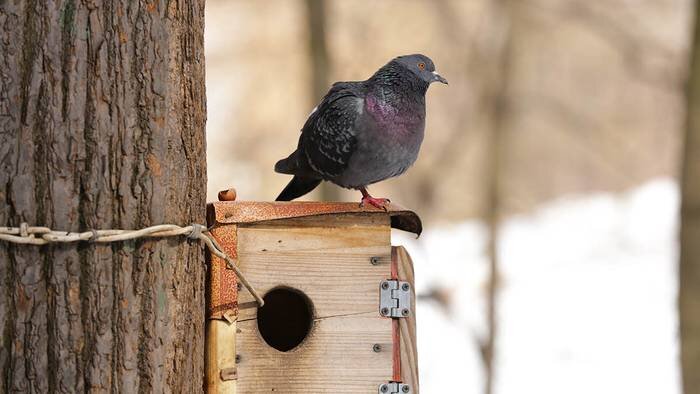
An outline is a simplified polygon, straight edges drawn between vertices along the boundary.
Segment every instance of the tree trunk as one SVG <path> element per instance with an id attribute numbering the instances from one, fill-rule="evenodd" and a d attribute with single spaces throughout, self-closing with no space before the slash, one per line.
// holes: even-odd
<path id="1" fill-rule="evenodd" d="M 484 363 L 485 380 L 484 385 L 484 394 L 495 393 L 497 340 L 499 327 L 498 322 L 498 309 L 500 286 L 500 262 L 498 249 L 500 244 L 500 229 L 503 207 L 503 186 L 507 157 L 506 152 L 511 113 L 509 106 L 510 84 L 512 76 L 513 17 L 512 4 L 507 0 L 490 3 L 487 46 L 492 52 L 482 55 L 482 66 L 486 65 L 482 70 L 483 96 L 481 100 L 487 120 L 489 137 L 486 168 L 485 203 L 485 220 L 488 230 L 486 250 L 489 262 L 489 278 L 486 291 L 486 310 L 487 330 L 486 337 L 481 344 L 481 351 Z"/>
<path id="2" fill-rule="evenodd" d="M 0 213 L 0 225 L 17 226 L 22 222 L 73 231 L 116 228 L 135 229 L 162 223 L 184 224 L 205 222 L 205 99 L 203 43 L 204 1 L 45 0 L 0 1 Z M 188 392 L 203 390 L 204 270 L 202 249 L 198 242 L 179 237 L 97 245 L 86 243 L 37 247 L 0 242 L 0 392 Z"/>
<path id="3" fill-rule="evenodd" d="M 682 174 L 681 238 L 679 303 L 681 342 L 681 352 L 684 394 L 700 393 L 700 227 L 700 23 L 700 6 L 696 5 L 696 22 L 692 48 L 690 74 L 688 85 L 687 123 L 686 128 L 685 151 Z"/>

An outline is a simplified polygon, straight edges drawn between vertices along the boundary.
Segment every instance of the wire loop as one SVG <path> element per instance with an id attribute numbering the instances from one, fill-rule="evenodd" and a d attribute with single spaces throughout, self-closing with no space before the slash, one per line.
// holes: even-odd
<path id="1" fill-rule="evenodd" d="M 185 227 L 169 224 L 156 225 L 138 230 L 123 230 L 119 229 L 99 230 L 92 229 L 85 232 L 76 232 L 56 231 L 46 227 L 33 227 L 22 221 L 19 227 L 0 227 L 0 240 L 18 244 L 39 245 L 45 245 L 51 243 L 66 243 L 82 241 L 93 243 L 100 243 L 117 242 L 140 238 L 171 237 L 185 235 L 190 239 L 197 239 L 203 241 L 211 253 L 224 260 L 227 268 L 233 270 L 242 284 L 247 288 L 261 308 L 264 304 L 263 299 L 255 289 L 248 281 L 238 267 L 235 260 L 229 257 L 204 225 L 194 223 Z"/>

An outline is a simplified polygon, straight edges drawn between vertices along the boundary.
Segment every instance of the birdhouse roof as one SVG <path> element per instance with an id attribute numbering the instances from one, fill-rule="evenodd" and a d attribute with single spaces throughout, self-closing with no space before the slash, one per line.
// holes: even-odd
<path id="1" fill-rule="evenodd" d="M 267 202 L 245 201 L 220 201 L 209 203 L 207 207 L 208 224 L 238 224 L 253 223 L 316 216 L 353 214 L 368 215 L 389 215 L 392 227 L 419 235 L 422 230 L 422 222 L 416 213 L 393 203 L 389 204 L 387 211 L 371 207 L 360 207 L 357 203 L 343 202 Z"/>

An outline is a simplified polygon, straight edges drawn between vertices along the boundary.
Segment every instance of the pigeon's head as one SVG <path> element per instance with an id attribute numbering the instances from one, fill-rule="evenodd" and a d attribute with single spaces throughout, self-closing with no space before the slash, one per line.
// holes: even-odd
<path id="1" fill-rule="evenodd" d="M 448 81 L 436 72 L 434 64 L 432 60 L 426 56 L 421 54 L 414 54 L 412 55 L 399 56 L 394 60 L 409 70 L 421 79 L 429 84 L 433 82 L 440 82 L 448 85 Z"/>

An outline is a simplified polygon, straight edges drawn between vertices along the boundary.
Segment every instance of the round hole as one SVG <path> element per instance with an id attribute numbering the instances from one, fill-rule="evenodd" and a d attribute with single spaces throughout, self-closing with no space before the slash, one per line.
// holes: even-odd
<path id="1" fill-rule="evenodd" d="M 286 352 L 298 346 L 310 332 L 313 319 L 313 310 L 311 300 L 302 292 L 296 289 L 285 287 L 280 287 L 272 290 L 263 297 L 265 303 L 263 307 L 258 309 L 257 320 L 259 332 L 267 344 L 278 350 Z"/>

